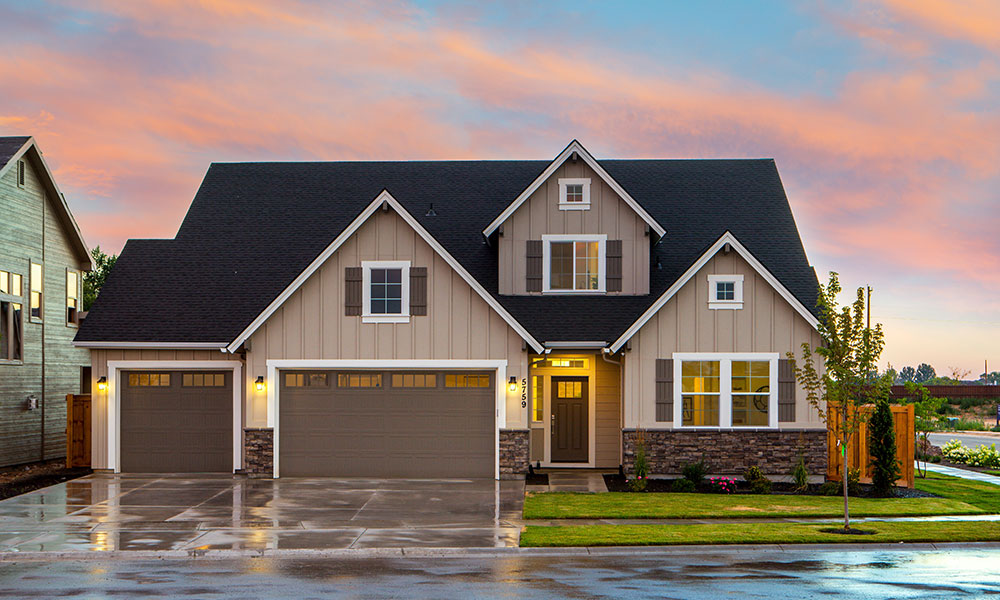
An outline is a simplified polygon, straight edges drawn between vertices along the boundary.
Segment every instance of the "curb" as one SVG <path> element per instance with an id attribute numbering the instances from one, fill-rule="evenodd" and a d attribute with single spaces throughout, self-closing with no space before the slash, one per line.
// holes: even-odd
<path id="1" fill-rule="evenodd" d="M 127 560 L 195 560 L 280 559 L 284 560 L 335 559 L 355 559 L 460 558 L 567 557 L 693 554 L 748 554 L 773 553 L 794 554 L 802 551 L 855 552 L 860 550 L 883 551 L 1000 550 L 1000 542 L 951 542 L 933 543 L 912 543 L 789 544 L 781 545 L 708 545 L 642 546 L 577 547 L 555 548 L 396 548 L 301 550 L 206 550 L 74 552 L 0 552 L 0 563 L 59 561 L 72 560 L 93 562 Z"/>

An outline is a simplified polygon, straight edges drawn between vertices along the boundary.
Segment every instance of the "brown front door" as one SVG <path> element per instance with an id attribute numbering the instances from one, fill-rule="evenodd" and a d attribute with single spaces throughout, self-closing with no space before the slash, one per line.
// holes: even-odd
<path id="1" fill-rule="evenodd" d="M 552 377 L 551 458 L 551 462 L 589 462 L 588 415 L 588 377 Z"/>

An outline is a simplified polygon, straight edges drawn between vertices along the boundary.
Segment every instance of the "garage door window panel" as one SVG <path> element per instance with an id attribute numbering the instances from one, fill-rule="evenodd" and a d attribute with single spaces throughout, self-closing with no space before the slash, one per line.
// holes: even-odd
<path id="1" fill-rule="evenodd" d="M 222 373 L 184 373 L 182 376 L 182 387 L 222 387 L 226 385 L 225 380 L 225 375 Z"/>
<path id="2" fill-rule="evenodd" d="M 393 388 L 437 388 L 437 378 L 436 374 L 419 373 L 393 373 L 391 379 Z"/>
<path id="3" fill-rule="evenodd" d="M 323 372 L 301 372 L 297 373 L 284 373 L 284 382 L 286 387 L 329 388 L 329 378 L 327 373 Z"/>
<path id="4" fill-rule="evenodd" d="M 343 388 L 373 389 L 382 387 L 382 373 L 340 373 L 337 378 L 338 381 L 337 386 Z"/>
<path id="5" fill-rule="evenodd" d="M 447 374 L 445 377 L 445 387 L 450 388 L 485 388 L 490 387 L 490 375 L 486 374 Z"/>
<path id="6" fill-rule="evenodd" d="M 129 373 L 128 378 L 128 385 L 131 387 L 169 387 L 171 384 L 171 375 L 168 373 Z"/>

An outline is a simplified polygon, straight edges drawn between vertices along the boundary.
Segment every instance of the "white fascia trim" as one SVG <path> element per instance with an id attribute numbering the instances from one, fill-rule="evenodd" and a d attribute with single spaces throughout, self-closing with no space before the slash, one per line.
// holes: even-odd
<path id="1" fill-rule="evenodd" d="M 242 468 L 243 381 L 242 376 L 243 363 L 239 361 L 215 360 L 189 361 L 137 361 L 108 361 L 106 417 L 107 421 L 108 467 L 116 473 L 121 473 L 120 420 L 120 405 L 118 392 L 120 371 L 137 369 L 148 370 L 160 369 L 165 370 L 232 370 L 233 406 L 233 472 Z"/>
<path id="2" fill-rule="evenodd" d="M 60 206 L 72 229 L 72 233 L 80 245 L 82 251 L 86 258 L 85 262 L 89 265 L 88 271 L 93 271 L 96 266 L 81 231 L 70 210 L 63 194 L 59 188 L 53 174 L 33 137 L 29 137 L 25 143 L 10 159 L 6 164 L 0 166 L 0 178 L 27 153 L 30 148 L 34 147 L 38 160 L 41 164 L 48 183 L 51 187 Z"/>
<path id="3" fill-rule="evenodd" d="M 363 276 L 362 280 L 363 294 L 362 323 L 406 323 L 410 322 L 409 301 L 409 277 L 410 261 L 362 261 Z M 371 306 L 371 272 L 372 268 L 401 269 L 401 313 L 387 313 L 375 314 L 370 312 Z"/>
<path id="4" fill-rule="evenodd" d="M 554 349 L 564 349 L 568 348 L 573 349 L 599 349 L 607 347 L 607 342 L 603 341 L 553 341 L 551 342 L 545 342 L 544 347 Z"/>
<path id="5" fill-rule="evenodd" d="M 146 349 L 151 348 L 178 349 L 216 349 L 225 350 L 227 342 L 102 342 L 98 341 L 92 342 L 79 342 L 75 341 L 71 344 L 76 347 L 84 348 L 97 349 L 107 348 L 111 349 L 130 348 L 142 348 Z"/>
<path id="6" fill-rule="evenodd" d="M 460 274 L 465 281 L 537 352 L 542 352 L 543 346 L 491 295 L 482 286 L 407 210 L 384 189 L 335 240 L 280 294 L 272 301 L 270 305 L 253 320 L 250 325 L 226 347 L 226 351 L 233 353 L 300 287 L 323 265 L 336 250 L 352 236 L 383 203 L 387 203 L 441 256 L 450 267 Z"/>
<path id="7" fill-rule="evenodd" d="M 495 408 L 496 420 L 494 445 L 495 449 L 495 479 L 500 479 L 499 464 L 499 441 L 500 431 L 506 427 L 506 377 L 508 360 L 418 359 L 316 359 L 310 360 L 288 359 L 267 359 L 266 364 L 268 381 L 267 392 L 267 425 L 273 431 L 273 478 L 277 479 L 280 475 L 280 412 L 279 408 L 280 396 L 278 390 L 278 369 L 425 369 L 444 370 L 459 369 L 470 370 L 475 369 L 495 371 Z"/>
<path id="8" fill-rule="evenodd" d="M 548 295 L 577 294 L 606 294 L 606 250 L 607 234 L 547 234 L 542 236 L 543 248 L 542 293 Z M 574 289 L 551 289 L 551 242 L 598 242 L 598 280 L 599 286 L 598 290 L 584 289 L 580 290 Z M 574 257 L 574 282 L 576 262 Z"/>
<path id="9" fill-rule="evenodd" d="M 609 347 L 612 353 L 616 352 L 650 320 L 712 257 L 728 243 L 780 294 L 806 321 L 809 325 L 818 330 L 819 321 L 802 303 L 741 244 L 731 232 L 727 231 L 672 285 Z"/>
<path id="10" fill-rule="evenodd" d="M 642 218 L 660 238 L 667 232 L 655 219 L 616 182 L 577 140 L 573 140 L 549 165 L 503 212 L 483 230 L 483 234 L 488 237 L 503 223 L 575 152 Z"/>
<path id="11" fill-rule="evenodd" d="M 673 353 L 674 384 L 674 429 L 695 429 L 708 430 L 731 429 L 778 429 L 778 381 L 777 376 L 779 353 L 730 353 L 706 352 L 704 353 Z M 701 361 L 699 360 L 720 361 L 719 421 L 719 426 L 682 426 L 683 397 L 682 392 L 682 361 Z M 765 427 L 757 425 L 751 426 L 737 426 L 732 424 L 732 387 L 731 366 L 733 361 L 769 361 L 769 390 L 768 407 L 769 424 Z"/>

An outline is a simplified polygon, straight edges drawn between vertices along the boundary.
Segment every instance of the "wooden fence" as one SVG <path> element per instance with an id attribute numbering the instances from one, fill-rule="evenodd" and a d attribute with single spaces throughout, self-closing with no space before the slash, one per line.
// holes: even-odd
<path id="1" fill-rule="evenodd" d="M 914 487 L 914 464 L 915 450 L 914 409 L 913 405 L 891 406 L 896 436 L 896 445 L 897 457 L 900 462 L 900 470 L 901 476 L 896 485 L 903 487 Z M 869 450 L 869 438 L 867 425 L 865 422 L 851 438 L 847 453 L 848 467 L 861 469 L 861 483 L 871 483 L 872 462 Z M 828 467 L 827 480 L 840 481 L 842 470 L 842 453 L 837 444 L 836 431 L 839 427 L 839 413 L 832 413 L 838 416 L 828 432 Z M 869 406 L 862 409 L 869 412 L 874 408 Z"/>
<path id="2" fill-rule="evenodd" d="M 91 467 L 91 442 L 90 438 L 91 426 L 91 396 L 87 394 L 75 395 L 70 393 L 67 397 L 66 461 L 68 468 L 81 467 Z"/>

